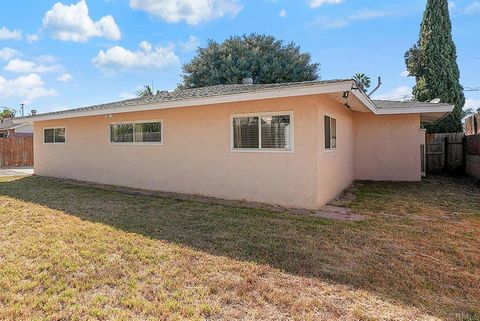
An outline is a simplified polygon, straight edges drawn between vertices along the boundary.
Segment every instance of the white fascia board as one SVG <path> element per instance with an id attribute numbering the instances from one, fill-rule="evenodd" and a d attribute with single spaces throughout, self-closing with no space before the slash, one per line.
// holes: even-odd
<path id="1" fill-rule="evenodd" d="M 34 117 L 23 119 L 16 119 L 17 123 L 29 123 L 41 121 L 103 115 L 142 111 L 157 110 L 175 108 L 191 107 L 198 106 L 198 107 L 216 104 L 237 102 L 258 100 L 302 96 L 333 93 L 338 92 L 351 91 L 353 83 L 353 81 L 342 81 L 344 82 L 322 84 L 307 86 L 303 86 L 284 88 L 266 89 L 261 91 L 228 95 L 223 95 L 211 97 L 198 98 L 178 100 L 177 101 L 143 104 L 119 107 L 115 108 L 97 109 L 85 111 L 75 111 L 49 115 L 39 115 Z"/>
<path id="2" fill-rule="evenodd" d="M 366 95 L 363 91 L 359 90 L 352 90 L 353 94 L 370 110 L 375 114 L 377 114 L 378 109 L 376 105 L 373 102 L 368 95 Z"/>
<path id="3" fill-rule="evenodd" d="M 443 112 L 448 113 L 453 111 L 454 106 L 452 105 L 448 105 L 446 106 L 434 106 L 430 107 L 412 108 L 394 108 L 378 109 L 376 114 L 382 115 L 399 114 L 412 114 L 435 113 L 439 113 Z"/>

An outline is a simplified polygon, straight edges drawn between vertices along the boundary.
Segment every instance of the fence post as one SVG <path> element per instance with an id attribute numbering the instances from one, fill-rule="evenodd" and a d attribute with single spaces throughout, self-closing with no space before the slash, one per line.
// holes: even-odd
<path id="1" fill-rule="evenodd" d="M 448 156 L 448 137 L 447 135 L 444 139 L 444 167 L 443 165 L 444 171 L 449 171 Z"/>

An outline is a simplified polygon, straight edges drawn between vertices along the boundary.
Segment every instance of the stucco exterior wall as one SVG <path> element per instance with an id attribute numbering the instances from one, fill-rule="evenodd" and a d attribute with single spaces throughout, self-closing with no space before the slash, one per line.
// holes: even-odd
<path id="1" fill-rule="evenodd" d="M 421 180 L 421 164 L 420 143 L 425 140 L 421 136 L 425 134 L 420 128 L 420 114 L 393 115 L 377 115 L 362 113 L 354 113 L 354 134 L 355 138 L 354 151 L 354 176 L 356 180 L 397 181 L 417 181 Z"/>
<path id="2" fill-rule="evenodd" d="M 242 199 L 282 205 L 292 207 L 317 208 L 319 204 L 317 189 L 317 165 L 318 129 L 317 114 L 319 104 L 330 103 L 325 96 L 307 96 L 301 97 L 234 103 L 199 107 L 170 109 L 142 112 L 115 114 L 110 120 L 104 116 L 83 117 L 35 123 L 35 174 L 40 175 L 140 188 L 191 194 L 197 194 L 229 199 Z M 236 114 L 273 111 L 293 111 L 294 127 L 294 152 L 231 152 L 231 115 Z M 136 120 L 159 120 L 163 120 L 164 145 L 109 144 L 109 123 Z M 43 144 L 43 127 L 66 126 L 66 144 Z"/>
<path id="3" fill-rule="evenodd" d="M 319 204 L 323 205 L 333 199 L 345 189 L 353 183 L 354 177 L 354 166 L 353 162 L 354 156 L 354 141 L 355 139 L 353 129 L 354 128 L 353 119 L 355 113 L 344 106 L 332 100 L 332 101 L 319 105 L 318 110 L 317 120 L 318 125 L 317 158 L 318 196 Z M 325 149 L 325 133 L 324 116 L 329 116 L 336 119 L 336 149 L 329 150 Z"/>
<path id="4" fill-rule="evenodd" d="M 367 113 L 354 112 L 326 95 L 319 95 L 181 108 L 114 114 L 112 118 L 94 116 L 35 122 L 34 131 L 35 174 L 40 175 L 153 190 L 210 196 L 220 198 L 263 202 L 290 207 L 319 208 L 339 194 L 356 179 L 367 180 L 396 180 L 415 181 L 421 179 L 420 147 L 423 133 L 419 128 L 419 115 L 377 116 Z M 293 152 L 265 152 L 261 151 L 241 152 L 231 150 L 231 115 L 259 113 L 267 112 L 293 112 Z M 163 120 L 163 145 L 110 144 L 110 122 Z M 324 149 L 324 114 L 337 119 L 337 149 L 332 151 Z M 43 129 L 49 127 L 66 127 L 66 144 L 43 144 Z"/>

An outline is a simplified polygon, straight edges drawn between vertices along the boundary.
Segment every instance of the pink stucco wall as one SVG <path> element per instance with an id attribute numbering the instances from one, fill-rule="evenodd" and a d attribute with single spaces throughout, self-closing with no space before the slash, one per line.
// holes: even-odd
<path id="1" fill-rule="evenodd" d="M 307 97 L 246 102 L 189 108 L 181 108 L 132 113 L 114 114 L 112 119 L 101 116 L 75 118 L 35 123 L 35 174 L 163 191 L 205 195 L 227 199 L 240 199 L 278 204 L 286 206 L 317 208 L 316 153 L 317 144 L 316 129 L 317 106 L 323 102 L 323 97 Z M 294 127 L 294 152 L 231 152 L 231 115 L 236 114 L 274 111 L 293 111 Z M 109 143 L 109 123 L 136 120 L 163 120 L 164 145 L 117 145 Z M 43 127 L 66 126 L 67 143 L 63 145 L 47 144 L 42 143 Z"/>
<path id="2" fill-rule="evenodd" d="M 318 146 L 317 157 L 318 196 L 319 204 L 324 204 L 333 199 L 347 187 L 353 183 L 354 177 L 354 166 L 353 162 L 354 156 L 354 143 L 355 139 L 353 130 L 354 126 L 353 121 L 355 112 L 351 111 L 342 104 L 332 102 L 318 107 L 318 116 L 317 114 L 318 124 L 317 135 L 318 139 L 317 146 Z M 336 150 L 326 150 L 324 140 L 324 115 L 336 118 L 337 144 Z"/>
<path id="3" fill-rule="evenodd" d="M 421 180 L 421 160 L 420 145 L 424 140 L 424 131 L 420 129 L 420 118 L 418 114 L 395 115 L 376 115 L 364 113 L 354 113 L 354 133 L 355 137 L 354 152 L 354 156 L 355 180 L 405 181 L 416 181 Z"/>
<path id="4" fill-rule="evenodd" d="M 375 116 L 352 111 L 326 95 L 273 99 L 204 106 L 116 114 L 110 119 L 103 116 L 93 116 L 34 122 L 35 174 L 146 189 L 211 196 L 220 198 L 263 202 L 290 207 L 317 208 L 322 206 L 351 184 L 354 179 L 393 180 L 418 180 L 420 176 L 419 133 L 419 116 Z M 281 111 L 293 113 L 294 133 L 293 152 L 239 152 L 231 150 L 231 116 L 238 114 L 263 113 Z M 109 124 L 114 121 L 163 120 L 164 145 L 109 144 Z M 326 114 L 337 119 L 337 150 L 329 151 L 324 150 L 324 131 L 323 117 Z M 67 144 L 43 144 L 43 128 L 56 126 L 66 127 Z"/>

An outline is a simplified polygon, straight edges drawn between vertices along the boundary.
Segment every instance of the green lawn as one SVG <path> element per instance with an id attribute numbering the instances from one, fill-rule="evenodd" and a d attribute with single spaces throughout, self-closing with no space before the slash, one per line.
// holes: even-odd
<path id="1" fill-rule="evenodd" d="M 455 320 L 479 320 L 480 313 L 480 187 L 466 180 L 436 177 L 417 183 L 358 183 L 354 189 L 356 197 L 344 205 L 370 218 L 361 222 L 343 222 L 262 210 L 151 196 L 131 195 L 106 188 L 96 188 L 43 177 L 0 178 L 0 320 L 132 319 L 141 320 L 221 320 L 244 319 L 278 320 L 283 319 L 310 320 L 427 320 L 437 318 Z"/>

